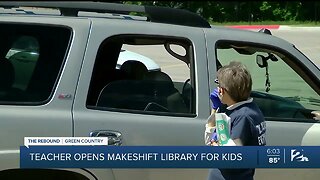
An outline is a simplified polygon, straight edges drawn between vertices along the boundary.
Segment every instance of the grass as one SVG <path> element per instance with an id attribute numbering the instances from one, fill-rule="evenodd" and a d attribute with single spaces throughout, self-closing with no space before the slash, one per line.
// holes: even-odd
<path id="1" fill-rule="evenodd" d="M 269 21 L 251 22 L 246 21 L 248 22 L 240 21 L 242 22 L 210 22 L 210 24 L 215 25 L 219 25 L 223 26 L 228 25 L 282 25 L 299 26 L 320 26 L 320 22 L 318 21 Z"/>

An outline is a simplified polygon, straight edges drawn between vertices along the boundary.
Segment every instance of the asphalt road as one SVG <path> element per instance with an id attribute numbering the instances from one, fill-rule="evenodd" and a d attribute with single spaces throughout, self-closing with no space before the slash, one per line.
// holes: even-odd
<path id="1" fill-rule="evenodd" d="M 278 30 L 271 30 L 272 34 L 275 36 L 279 37 L 288 41 L 293 44 L 311 60 L 319 67 L 320 67 L 320 27 L 313 27 L 315 28 L 309 27 L 284 27 L 286 28 L 281 28 Z"/>

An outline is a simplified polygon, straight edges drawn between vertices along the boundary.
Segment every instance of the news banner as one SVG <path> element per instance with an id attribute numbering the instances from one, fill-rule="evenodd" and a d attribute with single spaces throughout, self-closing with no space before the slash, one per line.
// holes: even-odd
<path id="1" fill-rule="evenodd" d="M 24 137 L 24 146 L 20 146 L 20 167 L 23 168 L 320 168 L 320 146 L 108 146 L 108 138 L 99 137 Z"/>

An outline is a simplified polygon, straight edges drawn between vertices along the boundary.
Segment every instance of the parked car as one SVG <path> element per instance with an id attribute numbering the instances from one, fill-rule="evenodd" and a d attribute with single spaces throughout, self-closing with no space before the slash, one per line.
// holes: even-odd
<path id="1" fill-rule="evenodd" d="M 95 2 L 21 2 L 0 2 L 0 74 L 0 179 L 75 179 L 79 180 L 88 179 L 172 179 L 176 180 L 205 179 L 207 175 L 207 169 L 64 169 L 19 169 L 19 148 L 23 143 L 24 137 L 67 137 L 106 136 L 112 138 L 116 145 L 135 146 L 161 146 L 165 145 L 198 146 L 204 145 L 203 133 L 207 118 L 210 114 L 210 105 L 209 94 L 215 87 L 213 80 L 216 76 L 217 69 L 235 59 L 246 65 L 252 74 L 253 82 L 252 96 L 263 112 L 267 121 L 267 145 L 320 145 L 320 126 L 314 115 L 320 108 L 320 73 L 318 68 L 292 44 L 265 31 L 257 32 L 213 26 L 196 14 L 180 9 Z M 280 179 L 285 174 L 295 174 L 289 179 L 303 179 L 307 173 L 310 179 L 317 179 L 320 175 L 320 169 L 280 169 L 257 169 L 255 178 Z M 130 59 L 134 54 L 129 52 L 130 60 L 134 60 L 131 65 L 132 76 L 126 76 L 119 68 L 118 60 L 122 50 L 127 48 L 144 56 L 136 55 L 137 59 Z M 8 57 L 17 42 L 22 39 L 31 46 L 19 47 L 22 51 Z M 145 19 L 127 15 L 133 12 L 148 15 Z M 145 71 L 141 61 L 148 67 L 150 71 Z M 21 52 L 21 58 L 15 58 Z"/>
<path id="2" fill-rule="evenodd" d="M 39 50 L 37 49 L 27 48 L 33 46 L 29 44 L 34 43 L 34 39 L 27 39 L 30 37 L 22 36 L 13 44 L 11 49 L 7 53 L 5 57 L 7 59 L 13 64 L 17 73 L 15 75 L 15 82 L 14 86 L 21 89 L 25 90 L 33 72 L 38 60 L 39 56 Z M 147 57 L 137 53 L 127 50 L 122 49 L 120 52 L 116 67 L 116 69 L 120 69 L 122 64 L 127 61 L 131 60 L 140 62 L 144 64 L 148 71 L 159 71 L 161 70 L 158 64 L 157 64 L 151 59 Z"/>
<path id="3" fill-rule="evenodd" d="M 147 68 L 150 71 L 156 71 L 160 70 L 160 68 L 158 64 L 157 64 L 151 59 L 147 57 L 137 53 L 128 50 L 122 49 L 120 52 L 116 68 L 119 69 L 124 62 L 128 60 L 133 60 L 142 62 Z M 29 51 L 31 50 L 27 51 L 26 49 L 20 49 L 16 48 L 13 46 L 8 52 L 5 58 L 9 59 L 13 59 L 21 61 L 28 61 L 31 63 L 36 63 L 37 59 L 38 59 L 39 53 L 37 50 Z"/>
<path id="4" fill-rule="evenodd" d="M 118 59 L 116 68 L 120 69 L 121 65 L 126 61 L 131 60 L 133 60 L 141 62 L 145 65 L 149 72 L 150 71 L 157 71 L 161 70 L 158 64 L 155 63 L 154 60 L 151 59 L 147 57 L 142 55 L 128 50 L 122 49 L 120 52 L 119 57 Z"/>

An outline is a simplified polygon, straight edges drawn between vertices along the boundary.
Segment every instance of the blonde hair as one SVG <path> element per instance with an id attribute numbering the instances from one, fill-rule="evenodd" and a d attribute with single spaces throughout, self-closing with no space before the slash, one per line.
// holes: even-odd
<path id="1" fill-rule="evenodd" d="M 250 95 L 252 88 L 252 80 L 251 76 L 249 72 L 244 65 L 239 62 L 233 61 L 228 65 L 224 66 L 218 70 L 217 76 L 219 83 L 220 87 L 225 89 L 230 96 L 234 101 L 238 102 L 246 100 L 250 97 Z"/>

